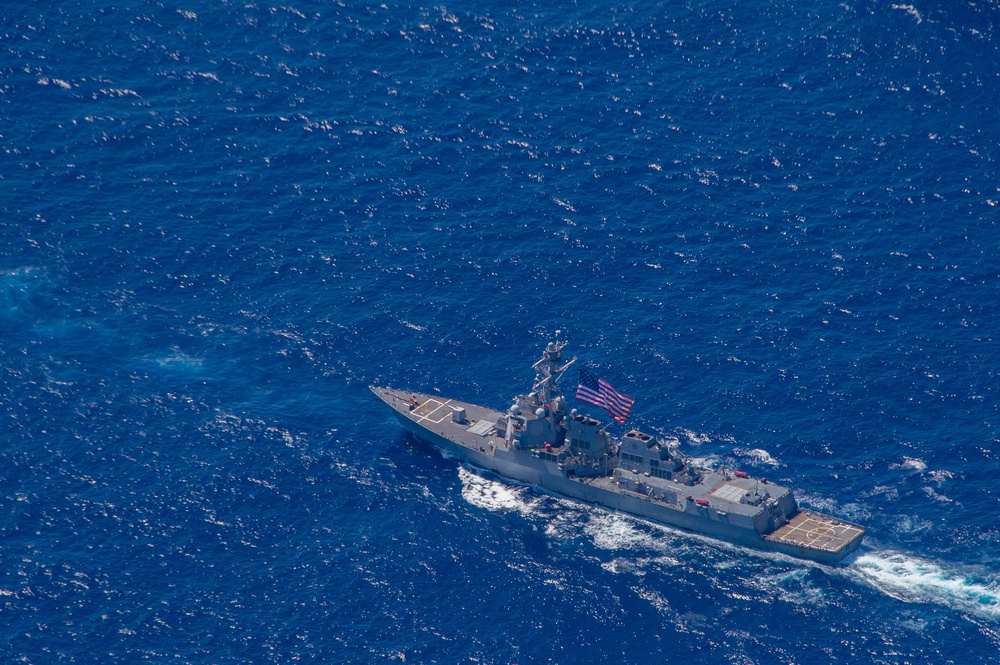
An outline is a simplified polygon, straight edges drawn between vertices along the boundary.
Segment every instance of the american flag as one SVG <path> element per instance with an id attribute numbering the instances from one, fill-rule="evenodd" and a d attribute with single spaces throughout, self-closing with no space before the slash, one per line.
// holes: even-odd
<path id="1" fill-rule="evenodd" d="M 575 396 L 577 400 L 605 409 L 618 423 L 622 424 L 626 422 L 630 415 L 631 407 L 634 402 L 633 398 L 617 391 L 603 379 L 595 375 L 581 366 L 580 371 L 580 382 Z"/>

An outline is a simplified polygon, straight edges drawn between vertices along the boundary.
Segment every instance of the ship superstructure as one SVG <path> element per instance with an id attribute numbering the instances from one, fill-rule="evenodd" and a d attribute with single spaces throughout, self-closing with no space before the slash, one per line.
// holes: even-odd
<path id="1" fill-rule="evenodd" d="M 516 397 L 513 404 L 504 411 L 422 393 L 373 386 L 371 390 L 392 409 L 400 424 L 414 436 L 473 465 L 566 496 L 740 544 L 826 563 L 838 562 L 859 547 L 865 530 L 858 525 L 800 508 L 788 488 L 738 470 L 701 468 L 680 452 L 676 440 L 632 429 L 617 439 L 610 435 L 601 421 L 570 408 L 559 388 L 559 379 L 576 361 L 562 359 L 566 342 L 557 339 L 546 346 L 541 357 L 533 366 L 535 377 L 531 392 Z"/>

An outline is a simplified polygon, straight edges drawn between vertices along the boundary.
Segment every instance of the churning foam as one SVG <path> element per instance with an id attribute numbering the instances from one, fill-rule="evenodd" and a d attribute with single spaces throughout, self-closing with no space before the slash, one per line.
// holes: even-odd
<path id="1" fill-rule="evenodd" d="M 520 486 L 486 478 L 460 466 L 458 471 L 462 486 L 462 496 L 467 502 L 478 507 L 497 512 L 511 511 L 542 518 L 548 523 L 544 533 L 554 538 L 569 539 L 585 535 L 600 549 L 612 551 L 641 549 L 657 551 L 667 549 L 672 542 L 668 544 L 663 542 L 664 537 L 669 537 L 669 531 L 651 533 L 641 528 L 638 522 L 629 517 L 599 508 L 587 507 L 572 501 L 536 494 L 529 486 Z"/>
<path id="2" fill-rule="evenodd" d="M 494 481 L 475 474 L 461 466 L 458 471 L 462 486 L 462 497 L 471 504 L 492 511 L 515 511 L 525 515 L 532 514 L 542 499 L 533 496 L 529 489 Z"/>
<path id="3" fill-rule="evenodd" d="M 583 530 L 590 538 L 595 546 L 603 550 L 612 551 L 645 549 L 643 550 L 666 551 L 664 543 L 655 535 L 638 528 L 638 524 L 632 520 L 619 514 L 595 510 L 589 516 Z"/>
<path id="4" fill-rule="evenodd" d="M 849 567 L 850 571 L 866 582 L 892 597 L 905 602 L 928 603 L 940 605 L 990 619 L 1000 620 L 1000 577 L 992 573 L 982 574 L 966 573 L 958 569 L 950 569 L 940 564 L 901 553 L 888 551 L 880 552 L 864 553 Z"/>

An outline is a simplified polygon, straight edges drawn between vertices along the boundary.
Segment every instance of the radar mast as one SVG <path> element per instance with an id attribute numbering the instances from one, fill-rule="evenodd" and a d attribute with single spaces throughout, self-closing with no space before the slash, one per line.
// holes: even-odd
<path id="1" fill-rule="evenodd" d="M 562 375 L 578 358 L 575 357 L 563 365 L 562 350 L 568 343 L 564 340 L 560 340 L 559 337 L 562 331 L 556 330 L 556 340 L 548 343 L 543 353 L 543 357 L 532 366 L 536 373 L 533 391 L 544 403 L 562 395 L 557 384 Z"/>

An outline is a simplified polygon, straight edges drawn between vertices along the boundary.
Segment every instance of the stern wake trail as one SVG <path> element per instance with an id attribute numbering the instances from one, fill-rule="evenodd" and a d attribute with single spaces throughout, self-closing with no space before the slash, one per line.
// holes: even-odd
<path id="1" fill-rule="evenodd" d="M 870 551 L 860 555 L 847 569 L 858 581 L 868 584 L 889 596 L 904 602 L 934 604 L 1000 622 L 1000 574 L 993 571 L 961 567 L 956 564 L 938 563 L 896 551 Z"/>

